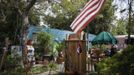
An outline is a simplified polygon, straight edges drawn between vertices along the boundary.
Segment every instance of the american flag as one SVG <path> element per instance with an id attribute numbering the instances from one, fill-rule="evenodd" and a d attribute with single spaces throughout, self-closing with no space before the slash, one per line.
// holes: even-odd
<path id="1" fill-rule="evenodd" d="M 77 46 L 77 52 L 79 55 L 82 51 L 80 43 L 80 41 Z"/>
<path id="2" fill-rule="evenodd" d="M 91 21 L 95 18 L 97 14 L 100 10 L 104 2 L 104 0 L 90 0 L 85 6 L 81 12 L 75 19 L 70 26 L 72 30 L 76 33 L 81 32 Z"/>

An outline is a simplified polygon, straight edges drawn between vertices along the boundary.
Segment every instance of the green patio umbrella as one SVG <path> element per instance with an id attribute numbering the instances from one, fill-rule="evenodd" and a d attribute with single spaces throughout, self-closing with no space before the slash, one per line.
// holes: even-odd
<path id="1" fill-rule="evenodd" d="M 99 34 L 93 39 L 91 43 L 94 44 L 110 44 L 108 43 L 113 44 L 117 44 L 117 39 L 111 34 L 108 32 L 104 31 Z"/>

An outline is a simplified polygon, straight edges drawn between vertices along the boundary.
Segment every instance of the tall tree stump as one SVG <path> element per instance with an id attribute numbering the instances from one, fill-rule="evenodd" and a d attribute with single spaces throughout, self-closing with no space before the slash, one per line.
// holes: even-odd
<path id="1" fill-rule="evenodd" d="M 86 41 L 82 40 L 68 40 L 66 41 L 65 42 L 66 46 L 65 51 L 65 73 L 78 74 L 79 74 L 82 75 L 80 74 L 85 75 L 86 73 Z M 78 51 L 78 42 L 81 48 L 81 53 L 78 53 L 77 49 Z"/>

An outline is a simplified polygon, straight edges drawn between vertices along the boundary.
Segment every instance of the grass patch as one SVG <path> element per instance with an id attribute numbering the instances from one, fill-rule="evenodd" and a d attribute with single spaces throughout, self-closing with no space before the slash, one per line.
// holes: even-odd
<path id="1" fill-rule="evenodd" d="M 35 66 L 37 67 L 32 67 L 31 70 L 32 74 L 37 74 L 48 71 L 48 68 L 45 66 Z"/>

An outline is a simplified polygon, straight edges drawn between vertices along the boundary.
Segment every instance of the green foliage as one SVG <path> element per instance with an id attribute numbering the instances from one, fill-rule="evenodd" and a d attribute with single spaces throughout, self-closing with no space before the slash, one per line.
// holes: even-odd
<path id="1" fill-rule="evenodd" d="M 57 66 L 54 62 L 50 62 L 48 66 L 50 68 L 49 71 L 49 75 L 51 75 L 51 71 L 54 70 L 58 69 L 57 68 Z"/>
<path id="2" fill-rule="evenodd" d="M 57 68 L 57 64 L 53 63 L 55 62 L 51 62 L 48 64 L 48 68 L 50 68 L 52 70 L 56 70 Z"/>
<path id="3" fill-rule="evenodd" d="M 55 17 L 54 17 L 50 15 L 46 15 L 44 19 L 49 25 L 50 23 L 50 26 L 56 28 L 61 29 L 70 30 L 69 24 L 70 26 L 71 24 L 76 17 L 80 12 L 81 10 L 87 2 L 87 0 L 77 0 L 77 2 L 74 1 L 76 0 L 62 0 L 61 3 L 52 3 L 52 9 L 51 9 L 55 16 L 56 15 Z M 89 25 L 88 29 L 90 33 L 97 34 L 102 31 L 109 31 L 112 24 L 112 21 L 114 17 L 114 7 L 112 5 L 112 1 L 114 0 L 106 0 L 104 5 L 102 9 L 98 15 Z"/>
<path id="4" fill-rule="evenodd" d="M 134 17 L 132 15 L 130 27 L 131 33 L 132 34 L 134 34 Z M 126 29 L 127 27 L 127 32 L 128 34 L 128 29 L 129 25 L 127 25 Z"/>
<path id="5" fill-rule="evenodd" d="M 33 7 L 30 12 L 29 15 L 29 21 L 31 25 L 39 25 L 40 19 L 40 17 L 36 9 L 34 8 L 36 7 Z"/>
<path id="6" fill-rule="evenodd" d="M 17 21 L 19 21 L 18 17 L 19 17 L 21 16 L 17 15 L 17 11 L 13 8 L 13 6 L 12 2 L 7 2 L 7 0 L 4 0 L 3 4 L 1 1 L 0 4 L 0 10 L 1 8 L 0 15 L 1 15 L 0 18 L 0 27 L 1 25 L 0 30 L 0 34 L 1 34 L 0 38 L 0 42 L 3 42 L 5 37 L 9 37 L 12 41 L 15 37 L 15 35 L 19 33 L 18 28 L 20 28 L 20 23 L 19 25 Z M 17 38 L 16 41 L 18 41 Z"/>
<path id="7" fill-rule="evenodd" d="M 37 58 L 41 56 L 45 53 L 46 54 L 51 54 L 55 56 L 57 56 L 59 52 L 60 52 L 65 48 L 64 43 L 65 42 L 57 43 L 53 41 L 53 36 L 50 34 L 46 32 L 40 32 L 38 33 L 37 34 L 37 46 L 35 54 Z"/>
<path id="8" fill-rule="evenodd" d="M 0 34 L 1 34 L 0 38 L 0 42 L 2 43 L 4 42 L 4 38 L 7 37 L 9 37 L 13 44 L 19 44 L 19 38 L 21 38 L 17 36 L 20 36 L 21 32 L 20 34 L 22 25 L 23 20 L 22 22 L 22 17 L 18 12 L 16 6 L 17 6 L 17 2 L 14 0 L 1 0 L 0 3 Z M 39 20 L 39 18 L 36 14 L 35 16 L 36 12 L 32 9 L 29 13 L 29 19 L 31 24 L 38 24 Z M 27 4 L 26 0 L 25 1 L 23 0 L 18 0 L 18 9 L 23 12 L 24 11 L 26 6 L 27 6 Z"/>
<path id="9" fill-rule="evenodd" d="M 126 20 L 120 19 L 116 21 L 116 25 L 112 28 L 112 33 L 115 35 L 123 35 L 127 34 L 126 29 L 126 24 L 127 26 L 126 22 L 127 24 Z"/>
<path id="10" fill-rule="evenodd" d="M 56 49 L 59 53 L 60 52 L 64 49 L 65 49 L 65 45 L 63 41 L 62 43 L 59 43 Z"/>
<path id="11" fill-rule="evenodd" d="M 98 69 L 97 67 L 99 74 L 100 75 L 117 75 L 115 74 L 123 75 L 133 75 L 134 71 L 134 59 L 133 61 L 134 53 L 134 46 L 132 45 L 133 46 L 129 46 L 120 53 L 117 54 L 110 58 L 110 57 L 105 59 L 99 63 L 97 65 Z"/>
<path id="12" fill-rule="evenodd" d="M 37 40 L 40 45 L 44 47 L 47 46 L 49 46 L 52 42 L 52 36 L 49 34 L 45 32 L 39 32 L 37 35 Z"/>
<path id="13" fill-rule="evenodd" d="M 50 24 L 50 27 L 61 29 L 71 30 L 70 29 L 70 27 L 69 26 L 77 15 L 79 14 L 81 8 L 83 8 L 83 7 L 87 1 L 83 0 L 77 0 L 77 2 L 74 0 L 61 0 L 61 2 L 60 3 L 54 2 L 51 4 L 51 8 L 52 6 L 51 10 L 54 14 L 56 16 L 52 16 L 49 14 L 44 17 L 44 22 L 45 20 L 47 24 Z"/>
<path id="14" fill-rule="evenodd" d="M 117 8 L 118 8 L 118 10 L 120 10 L 120 13 L 123 13 L 123 15 L 121 15 L 121 17 L 127 20 L 127 26 L 126 26 L 126 29 L 128 34 L 134 34 L 134 27 L 133 24 L 134 24 L 134 17 L 133 14 L 134 12 L 133 10 L 134 8 L 133 5 L 134 5 L 134 0 L 119 0 L 119 4 L 120 4 Z M 126 8 L 123 8 L 123 9 L 119 9 L 119 7 L 124 7 L 124 3 L 126 3 L 127 5 Z M 126 13 L 124 18 L 124 13 Z M 126 15 L 126 14 L 128 14 Z M 127 13 L 126 12 L 127 12 Z M 128 15 L 128 16 L 127 15 Z"/>
<path id="15" fill-rule="evenodd" d="M 53 44 L 54 44 L 52 39 L 52 35 L 49 34 L 45 32 L 39 32 L 38 34 L 37 32 L 37 37 L 38 45 L 37 43 L 38 48 L 40 51 L 40 53 L 45 53 L 46 54 L 53 49 Z"/>
<path id="16" fill-rule="evenodd" d="M 101 10 L 95 19 L 89 23 L 91 24 L 87 25 L 89 26 L 88 29 L 90 33 L 97 34 L 103 31 L 110 31 L 110 27 L 111 28 L 114 17 L 114 8 L 112 4 L 113 0 L 105 0 L 105 2 Z"/>
<path id="17" fill-rule="evenodd" d="M 48 68 L 44 66 L 34 66 L 36 67 L 32 67 L 31 70 L 32 74 L 37 74 L 48 71 Z"/>
<path id="18" fill-rule="evenodd" d="M 31 70 L 32 74 L 38 74 L 49 71 L 56 70 L 57 68 L 57 64 L 56 64 L 52 62 L 51 62 L 47 65 L 49 66 L 42 66 L 44 65 L 36 66 L 32 67 Z"/>
<path id="19" fill-rule="evenodd" d="M 16 58 L 12 58 L 11 55 L 8 55 L 6 59 L 5 58 L 5 62 L 3 66 L 4 70 L 3 68 L 0 72 L 0 75 L 24 75 L 24 67 L 23 69 L 21 63 L 20 65 L 21 61 L 21 58 L 16 56 Z"/>

